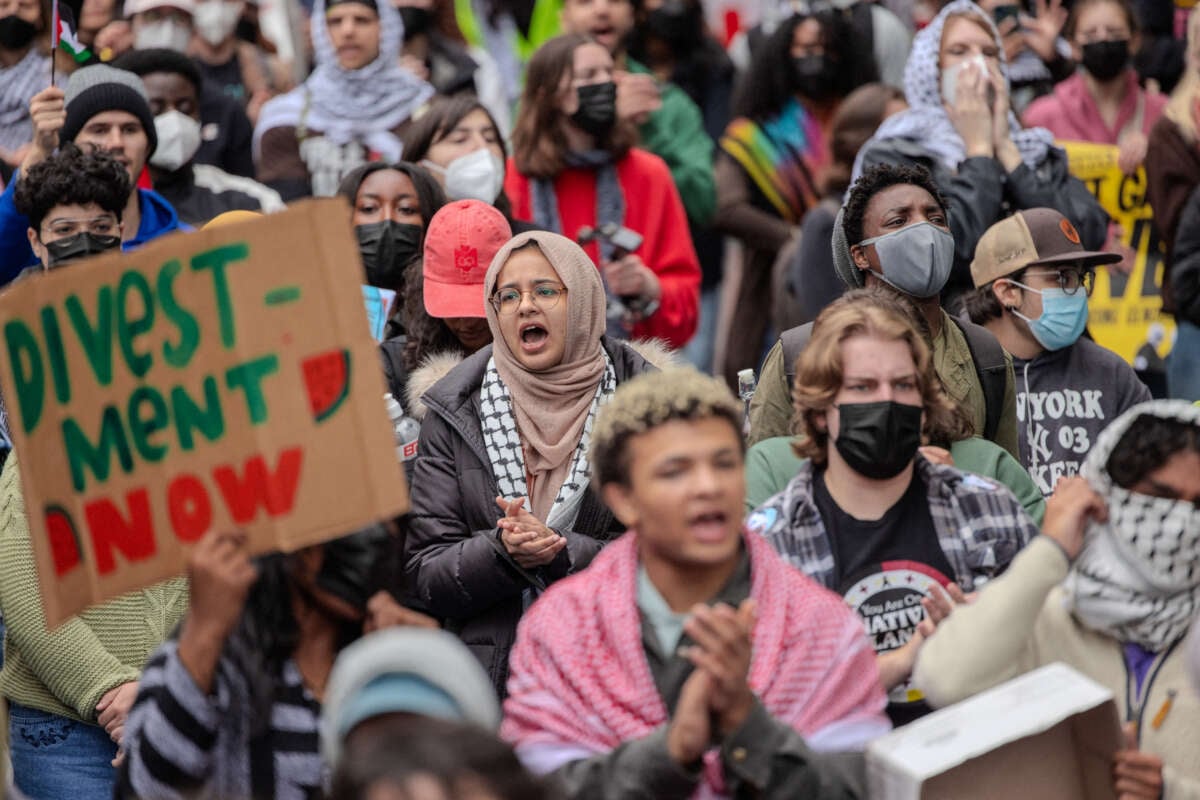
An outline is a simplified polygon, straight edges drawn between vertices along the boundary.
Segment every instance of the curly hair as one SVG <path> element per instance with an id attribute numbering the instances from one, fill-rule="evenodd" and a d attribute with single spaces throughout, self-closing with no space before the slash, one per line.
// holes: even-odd
<path id="1" fill-rule="evenodd" d="M 152 48 L 141 50 L 137 49 L 126 52 L 112 61 L 112 66 L 132 72 L 140 77 L 156 73 L 176 74 L 184 78 L 196 89 L 197 98 L 201 94 L 203 79 L 200 71 L 193 60 L 181 52 L 163 48 Z"/>
<path id="2" fill-rule="evenodd" d="M 732 103 L 734 118 L 744 117 L 761 122 L 777 115 L 795 94 L 791 50 L 795 29 L 809 19 L 814 19 L 821 27 L 826 56 L 838 66 L 833 94 L 841 99 L 860 86 L 878 79 L 878 72 L 873 55 L 856 48 L 853 26 L 847 13 L 831 8 L 807 15 L 796 14 L 784 21 L 755 51 L 750 65 L 736 87 Z"/>
<path id="3" fill-rule="evenodd" d="M 1142 414 L 1133 421 L 1114 447 L 1105 467 L 1115 484 L 1125 489 L 1130 489 L 1164 464 L 1176 453 L 1188 451 L 1200 453 L 1200 430 L 1194 425 L 1177 419 L 1166 419 L 1150 414 Z"/>
<path id="4" fill-rule="evenodd" d="M 826 415 L 843 385 L 844 369 L 842 344 L 851 338 L 865 336 L 885 341 L 902 341 L 907 344 L 914 363 L 918 387 L 924 409 L 923 442 L 945 445 L 970 435 L 969 423 L 945 392 L 935 369 L 928 334 L 914 318 L 915 312 L 905 310 L 894 293 L 876 288 L 851 290 L 826 307 L 816 319 L 810 340 L 797 361 L 793 401 L 800 438 L 794 445 L 796 454 L 818 465 L 826 464 L 830 437 L 826 425 Z"/>
<path id="5" fill-rule="evenodd" d="M 883 190 L 895 185 L 914 185 L 927 191 L 946 213 L 948 205 L 928 169 L 918 165 L 897 166 L 888 164 L 881 164 L 865 170 L 849 190 L 843 209 L 843 228 L 847 243 L 851 245 L 859 244 L 864 237 L 863 230 L 865 213 L 872 198 Z"/>
<path id="6" fill-rule="evenodd" d="M 418 258 L 409 264 L 405 271 L 404 283 L 405 289 L 401 314 L 401 320 L 406 336 L 402 357 L 405 368 L 410 371 L 417 369 L 427 355 L 454 351 L 463 352 L 463 348 L 458 338 L 441 318 L 433 317 L 426 311 L 423 292 L 424 280 L 424 258 Z"/>
<path id="7" fill-rule="evenodd" d="M 40 234 L 41 224 L 52 209 L 59 206 L 76 205 L 97 205 L 105 211 L 115 214 L 119 222 L 132 188 L 129 176 L 124 168 L 108 154 L 102 152 L 86 153 L 72 143 L 64 143 L 58 152 L 33 166 L 18 181 L 14 191 L 14 201 L 17 211 L 28 218 L 30 226 Z"/>
<path id="8" fill-rule="evenodd" d="M 609 402 L 602 406 L 596 417 L 591 436 L 590 451 L 593 484 L 596 489 L 608 484 L 629 485 L 628 440 L 674 420 L 693 421 L 714 418 L 725 419 L 733 428 L 744 453 L 745 443 L 741 433 L 745 410 L 723 381 L 701 373 L 690 367 L 675 367 L 659 372 L 645 373 L 619 387 Z"/>

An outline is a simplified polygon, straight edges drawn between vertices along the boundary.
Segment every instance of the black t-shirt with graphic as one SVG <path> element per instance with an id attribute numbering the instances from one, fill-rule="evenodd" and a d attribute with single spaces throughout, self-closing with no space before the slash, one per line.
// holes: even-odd
<path id="1" fill-rule="evenodd" d="M 928 595 L 933 584 L 945 586 L 952 581 L 953 568 L 940 546 L 929 509 L 926 485 L 915 472 L 906 493 L 878 520 L 860 520 L 843 510 L 829 494 L 822 471 L 814 476 L 814 499 L 830 539 L 834 561 L 835 585 L 846 601 L 860 616 L 877 653 L 889 652 L 907 643 L 925 614 L 920 601 Z M 888 713 L 894 725 L 899 726 L 922 716 L 930 710 L 920 694 L 906 682 L 892 690 L 889 696 Z"/>

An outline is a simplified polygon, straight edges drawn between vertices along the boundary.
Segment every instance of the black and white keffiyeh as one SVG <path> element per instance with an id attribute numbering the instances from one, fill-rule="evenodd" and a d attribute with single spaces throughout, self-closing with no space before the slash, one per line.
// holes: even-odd
<path id="1" fill-rule="evenodd" d="M 500 495 L 506 498 L 528 497 L 524 455 L 508 389 L 501 379 L 493 358 L 489 360 L 480 391 L 481 407 L 481 422 L 486 449 Z M 544 522 L 547 527 L 556 530 L 569 530 L 573 525 L 590 479 L 589 465 L 587 455 L 591 431 L 599 405 L 616 391 L 615 371 L 609 355 L 604 351 L 605 370 L 591 405 L 580 440 L 573 454 L 569 471 Z"/>
<path id="2" fill-rule="evenodd" d="M 1200 409 L 1185 401 L 1154 401 L 1137 405 L 1113 422 L 1099 437 L 1080 471 L 1095 490 L 1107 498 L 1109 521 L 1090 525 L 1083 549 L 1064 585 L 1073 614 L 1084 624 L 1124 642 L 1133 642 L 1152 652 L 1161 652 L 1184 636 L 1200 608 L 1200 509 L 1189 501 L 1145 496 L 1113 485 L 1105 467 L 1114 447 L 1135 419 L 1144 414 L 1183 421 L 1200 427 Z"/>
<path id="3" fill-rule="evenodd" d="M 325 0 L 316 0 L 311 17 L 311 34 L 317 66 L 303 85 L 264 104 L 254 135 L 254 153 L 258 156 L 262 134 L 275 127 L 296 126 L 302 119 L 305 127 L 320 133 L 336 145 L 344 145 L 354 141 L 361 142 L 390 162 L 401 160 L 402 142 L 392 131 L 416 112 L 436 92 L 432 86 L 399 66 L 398 59 L 404 36 L 404 26 L 399 14 L 389 1 L 376 4 L 380 20 L 380 43 L 378 56 L 369 64 L 357 70 L 345 70 L 339 66 L 325 22 Z"/>
<path id="4" fill-rule="evenodd" d="M 946 113 L 941 93 L 941 70 L 939 66 L 939 55 L 943 31 L 948 17 L 965 15 L 978 16 L 991 32 L 999 49 L 1000 70 L 1007 82 L 1012 79 L 1010 68 L 1006 61 L 1002 44 L 990 15 L 970 0 L 954 0 L 943 8 L 930 24 L 915 35 L 905 71 L 905 95 L 910 108 L 885 119 L 869 143 L 861 148 L 853 169 L 852 182 L 862 175 L 864 153 L 869 149 L 871 142 L 895 138 L 913 140 L 935 155 L 947 169 L 956 173 L 959 163 L 966 158 L 965 144 Z M 1053 144 L 1053 135 L 1044 128 L 1022 128 L 1014 113 L 1009 112 L 1009 125 L 1013 141 L 1027 166 L 1034 170 L 1041 165 Z"/>

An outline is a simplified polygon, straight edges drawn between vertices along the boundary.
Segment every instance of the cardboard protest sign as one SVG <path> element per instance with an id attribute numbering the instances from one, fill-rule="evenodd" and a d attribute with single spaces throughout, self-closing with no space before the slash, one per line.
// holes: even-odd
<path id="1" fill-rule="evenodd" d="M 376 348 L 365 321 L 356 247 L 342 200 L 311 201 L 260 220 L 163 238 L 135 252 L 107 255 L 15 283 L 0 294 L 4 349 L 0 383 L 9 412 L 48 625 L 54 625 L 91 604 L 180 573 L 188 547 L 210 529 L 246 529 L 254 552 L 291 550 L 337 536 L 407 509 L 407 494 L 382 396 L 385 392 Z"/>
<path id="2" fill-rule="evenodd" d="M 1123 230 L 1122 242 L 1136 253 L 1132 271 L 1128 276 L 1112 269 L 1097 270 L 1095 289 L 1089 303 L 1089 329 L 1097 343 L 1112 350 L 1132 364 L 1141 350 L 1144 357 L 1151 350 L 1165 358 L 1173 339 L 1174 323 L 1170 316 L 1161 313 L 1161 291 L 1164 249 L 1153 224 L 1153 213 L 1146 198 L 1146 176 L 1144 168 L 1129 176 L 1124 175 L 1117 165 L 1118 146 L 1069 141 L 1057 142 L 1067 151 L 1070 171 L 1088 187 L 1104 209 Z"/>

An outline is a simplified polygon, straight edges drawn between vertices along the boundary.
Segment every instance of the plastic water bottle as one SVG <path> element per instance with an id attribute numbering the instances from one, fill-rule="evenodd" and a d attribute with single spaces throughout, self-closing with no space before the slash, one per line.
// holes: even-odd
<path id="1" fill-rule="evenodd" d="M 406 473 L 411 472 L 411 463 L 415 458 L 417 454 L 420 425 L 417 421 L 407 414 L 398 400 L 390 393 L 385 393 L 384 397 L 390 419 L 392 423 L 397 456 L 398 460 L 405 465 Z"/>
<path id="2" fill-rule="evenodd" d="M 739 398 L 743 401 L 744 407 L 743 435 L 748 437 L 750 433 L 750 404 L 756 389 L 756 377 L 753 369 L 745 369 L 737 372 Z"/>

